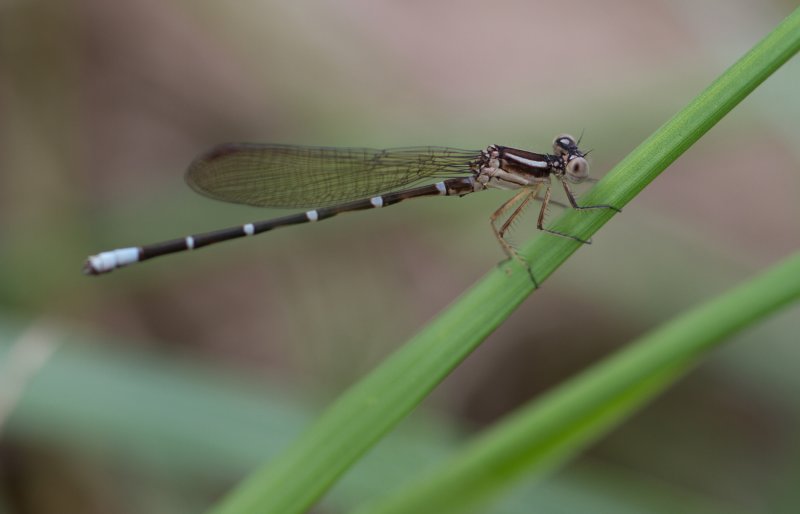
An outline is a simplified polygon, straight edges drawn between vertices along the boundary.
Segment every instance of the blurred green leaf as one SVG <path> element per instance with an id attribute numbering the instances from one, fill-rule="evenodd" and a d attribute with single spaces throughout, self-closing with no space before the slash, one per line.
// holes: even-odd
<path id="1" fill-rule="evenodd" d="M 656 330 L 516 413 L 484 434 L 448 463 L 415 480 L 408 488 L 359 511 L 364 513 L 391 514 L 430 512 L 443 513 L 460 511 L 511 483 L 525 473 L 545 473 L 576 454 L 667 388 L 685 373 L 706 352 L 734 333 L 800 298 L 800 252 L 789 259 L 750 281 Z"/>
<path id="2" fill-rule="evenodd" d="M 61 454 L 92 462 L 101 469 L 124 469 L 127 494 L 143 500 L 154 495 L 171 503 L 166 512 L 196 512 L 220 483 L 241 474 L 280 452 L 309 421 L 317 406 L 303 394 L 289 394 L 279 386 L 225 373 L 215 361 L 213 368 L 121 348 L 124 343 L 108 339 L 96 340 L 54 323 L 42 324 L 0 316 L 0 398 L 9 401 L 11 391 L 17 391 L 10 417 L 6 418 L 2 434 L 5 442 L 56 449 Z M 547 512 L 557 507 L 567 511 L 583 511 L 591 504 L 619 514 L 640 512 L 671 513 L 679 502 L 683 512 L 695 514 L 731 514 L 731 506 L 716 506 L 712 499 L 645 480 L 636 472 L 599 463 L 585 463 L 542 484 L 513 491 L 493 510 L 498 514 L 522 514 L 537 509 Z M 367 498 L 379 497 L 420 469 L 442 461 L 453 454 L 461 437 L 447 424 L 420 414 L 381 441 L 325 499 L 325 508 L 333 511 L 350 509 Z M 39 356 L 28 374 L 18 372 L 31 344 L 39 346 Z M 12 369 L 28 378 L 22 383 L 10 384 Z"/>

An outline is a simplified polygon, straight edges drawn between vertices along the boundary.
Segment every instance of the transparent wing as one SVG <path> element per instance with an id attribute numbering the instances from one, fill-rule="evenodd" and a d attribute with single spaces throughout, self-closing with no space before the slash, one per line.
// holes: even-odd
<path id="1" fill-rule="evenodd" d="M 361 148 L 340 148 L 238 143 L 228 143 L 216 147 L 194 159 L 186 174 L 186 181 L 194 190 L 204 195 L 223 201 L 268 207 L 321 207 L 372 196 L 433 177 L 456 176 L 470 173 L 469 163 L 480 156 L 480 151 L 438 147 L 416 147 L 381 150 Z"/>

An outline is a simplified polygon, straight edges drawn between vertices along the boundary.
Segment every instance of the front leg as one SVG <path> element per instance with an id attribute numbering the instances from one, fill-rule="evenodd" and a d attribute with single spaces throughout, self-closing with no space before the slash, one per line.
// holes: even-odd
<path id="1" fill-rule="evenodd" d="M 551 234 L 577 241 L 583 244 L 591 244 L 591 240 L 587 240 L 568 234 L 547 228 L 543 226 L 544 219 L 547 207 L 550 201 L 551 193 L 551 188 L 548 187 L 542 200 L 542 204 L 537 222 L 537 227 L 538 229 Z M 574 198 L 568 193 L 570 200 L 570 202 L 574 208 L 579 209 L 576 205 Z"/>
<path id="2" fill-rule="evenodd" d="M 592 205 L 588 206 L 579 206 L 574 195 L 574 194 L 566 180 L 562 179 L 561 182 L 570 203 L 573 208 L 577 210 L 602 209 L 611 209 L 619 213 L 622 210 L 609 204 Z"/>

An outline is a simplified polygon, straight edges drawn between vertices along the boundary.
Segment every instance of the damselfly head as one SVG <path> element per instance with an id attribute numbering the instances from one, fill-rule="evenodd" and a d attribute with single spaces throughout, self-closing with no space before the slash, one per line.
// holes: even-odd
<path id="1" fill-rule="evenodd" d="M 556 137 L 553 142 L 553 147 L 555 154 L 564 157 L 574 155 L 582 156 L 578 148 L 577 143 L 574 137 L 568 134 L 561 134 Z"/>
<path id="2" fill-rule="evenodd" d="M 583 157 L 575 156 L 566 163 L 565 174 L 567 180 L 573 183 L 581 183 L 589 177 L 589 166 L 587 160 Z"/>
<path id="3" fill-rule="evenodd" d="M 576 141 L 574 137 L 568 134 L 561 134 L 554 139 L 553 146 L 556 156 L 560 157 L 565 161 L 564 172 L 565 177 L 572 183 L 580 183 L 588 178 L 589 167 L 583 153 L 579 149 Z"/>

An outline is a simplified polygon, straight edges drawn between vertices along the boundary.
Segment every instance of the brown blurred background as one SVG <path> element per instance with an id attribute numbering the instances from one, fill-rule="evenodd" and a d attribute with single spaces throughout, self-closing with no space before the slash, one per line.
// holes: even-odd
<path id="1" fill-rule="evenodd" d="M 788 14 L 795 2 L 646 2 L 404 1 L 195 1 L 7 0 L 0 3 L 0 360 L 0 512 L 197 512 L 258 462 L 277 452 L 338 393 L 374 366 L 503 257 L 487 225 L 489 215 L 507 196 L 502 192 L 402 204 L 148 262 L 95 279 L 79 274 L 85 255 L 112 248 L 146 243 L 280 215 L 280 211 L 223 204 L 197 196 L 182 183 L 182 171 L 196 154 L 221 141 L 242 141 L 377 147 L 437 144 L 476 149 L 494 143 L 546 151 L 557 132 L 582 133 L 596 177 L 600 177 Z M 800 64 L 793 59 L 673 165 L 571 259 L 444 383 L 417 413 L 325 499 L 318 512 L 340 512 L 402 481 L 416 457 L 434 462 L 462 439 L 656 325 L 744 280 L 797 249 L 800 242 Z M 559 474 L 540 485 L 525 484 L 490 512 L 798 512 L 800 312 L 796 307 L 739 336 L 671 391 Z M 532 223 L 514 232 L 520 244 L 535 235 Z"/>

